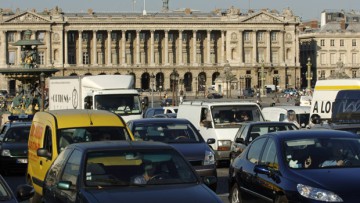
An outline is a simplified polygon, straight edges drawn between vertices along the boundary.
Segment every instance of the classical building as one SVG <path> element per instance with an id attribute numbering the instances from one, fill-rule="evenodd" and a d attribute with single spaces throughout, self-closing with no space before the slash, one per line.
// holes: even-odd
<path id="1" fill-rule="evenodd" d="M 21 66 L 21 48 L 13 45 L 17 40 L 22 39 L 24 31 L 30 29 L 33 33 L 32 37 L 43 42 L 38 48 L 39 55 L 37 68 L 53 67 L 59 69 L 58 76 L 81 75 L 114 74 L 134 74 L 136 81 L 135 88 L 150 89 L 154 83 L 154 89 L 160 90 L 172 89 L 172 84 L 181 84 L 183 89 L 190 93 L 205 91 L 207 87 L 213 85 L 216 78 L 223 71 L 225 64 L 230 64 L 232 73 L 239 80 L 232 85 L 232 89 L 260 87 L 262 77 L 260 71 L 263 64 L 263 84 L 274 84 L 283 88 L 300 86 L 299 41 L 298 27 L 300 22 L 299 17 L 293 15 L 291 9 L 284 9 L 281 13 L 275 10 L 264 10 L 243 12 L 233 7 L 224 11 L 217 10 L 206 14 L 188 9 L 170 12 L 148 13 L 144 15 L 137 13 L 98 13 L 90 9 L 85 13 L 65 13 L 58 7 L 40 12 L 32 10 L 14 12 L 7 10 L 0 10 L 0 68 L 12 68 Z M 172 81 L 170 76 L 175 68 L 179 75 L 179 83 Z M 14 82 L 9 81 L 9 85 L 13 88 Z"/>
<path id="2" fill-rule="evenodd" d="M 355 78 L 360 76 L 360 51 L 360 12 L 352 11 L 348 12 L 342 11 L 324 11 L 321 15 L 321 27 L 317 28 L 308 28 L 303 30 L 300 34 L 300 48 L 301 52 L 300 57 L 300 61 L 302 65 L 302 70 L 304 82 L 306 83 L 307 71 L 307 67 L 306 65 L 309 57 L 312 65 L 311 67 L 312 85 L 315 85 L 316 80 L 329 78 L 336 70 L 340 65 L 346 75 L 347 75 L 351 78 Z"/>

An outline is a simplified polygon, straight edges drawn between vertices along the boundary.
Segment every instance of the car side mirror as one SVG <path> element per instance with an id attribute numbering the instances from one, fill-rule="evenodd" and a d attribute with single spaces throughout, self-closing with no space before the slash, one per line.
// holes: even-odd
<path id="1" fill-rule="evenodd" d="M 210 186 L 216 183 L 217 183 L 217 178 L 214 176 L 206 176 L 201 179 L 203 179 L 203 183 L 208 186 Z"/>
<path id="2" fill-rule="evenodd" d="M 57 188 L 61 190 L 71 190 L 72 182 L 68 181 L 61 181 L 57 184 Z"/>
<path id="3" fill-rule="evenodd" d="M 30 199 L 35 193 L 34 188 L 32 186 L 25 184 L 21 185 L 19 185 L 16 190 L 16 199 L 20 202 Z"/>
<path id="4" fill-rule="evenodd" d="M 49 159 L 53 158 L 52 157 L 52 155 L 47 149 L 43 148 L 39 148 L 37 151 L 37 156 L 42 157 Z"/>
<path id="5" fill-rule="evenodd" d="M 256 165 L 254 169 L 255 174 L 256 173 L 268 175 L 271 175 L 271 172 L 267 166 L 263 165 Z"/>
<path id="6" fill-rule="evenodd" d="M 206 120 L 204 121 L 203 122 L 203 126 L 207 128 L 212 128 L 212 122 L 207 120 Z"/>
<path id="7" fill-rule="evenodd" d="M 207 144 L 214 144 L 216 142 L 214 138 L 210 138 L 207 140 Z"/>
<path id="8" fill-rule="evenodd" d="M 235 141 L 237 143 L 245 144 L 245 142 L 243 138 L 236 138 Z"/>

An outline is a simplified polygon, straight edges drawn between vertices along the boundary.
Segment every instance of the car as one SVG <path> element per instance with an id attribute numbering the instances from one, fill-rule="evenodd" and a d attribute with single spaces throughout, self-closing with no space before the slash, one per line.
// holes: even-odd
<path id="1" fill-rule="evenodd" d="M 297 90 L 293 88 L 287 88 L 289 89 L 285 89 L 283 92 L 283 93 L 288 94 L 294 96 L 298 95 L 297 94 Z"/>
<path id="2" fill-rule="evenodd" d="M 177 116 L 177 114 L 175 113 L 169 113 L 165 114 L 157 114 L 152 117 L 153 118 L 176 118 Z"/>
<path id="3" fill-rule="evenodd" d="M 209 99 L 223 98 L 223 95 L 219 93 L 213 92 L 214 93 L 209 93 L 207 96 L 208 100 Z"/>
<path id="4" fill-rule="evenodd" d="M 300 126 L 301 128 L 305 128 L 309 126 L 310 116 L 310 107 L 308 106 L 295 106 L 287 105 L 289 106 L 284 105 L 286 106 L 279 106 L 265 107 L 261 110 L 264 116 L 267 121 L 284 121 L 288 120 L 287 117 L 290 110 L 294 111 L 296 116 L 296 121 Z"/>
<path id="5" fill-rule="evenodd" d="M 191 123 L 191 122 L 185 119 L 169 118 L 149 118 L 147 119 L 140 119 L 129 121 L 127 124 L 134 136 L 135 140 L 154 141 L 158 141 L 170 144 L 183 154 L 201 177 L 210 176 L 217 177 L 215 155 L 212 149 L 210 148 L 209 143 L 211 144 L 216 141 L 212 139 L 207 140 L 206 142 L 198 131 Z M 209 186 L 216 192 L 217 183 L 216 182 L 212 185 Z"/>
<path id="6" fill-rule="evenodd" d="M 162 106 L 164 107 L 160 107 L 148 108 L 145 112 L 143 116 L 145 118 L 150 118 L 154 116 L 154 115 L 161 114 L 173 113 L 177 113 L 178 107 L 176 106 Z"/>
<path id="7" fill-rule="evenodd" d="M 178 151 L 171 146 L 163 143 L 155 142 L 107 141 L 98 142 L 78 143 L 70 145 L 60 154 L 50 168 L 45 178 L 43 190 L 44 194 L 43 198 L 44 202 L 80 202 L 95 203 L 106 202 L 110 203 L 115 202 L 153 202 L 160 203 L 164 202 L 181 203 L 187 202 L 208 203 L 221 203 L 221 199 L 203 183 L 210 184 L 216 178 L 211 176 L 201 179 L 190 165 Z"/>
<path id="8" fill-rule="evenodd" d="M 29 117 L 30 120 L 14 121 L 19 120 L 19 116 L 9 116 L 10 121 L 4 125 L 7 127 L 3 127 L 4 132 L 1 136 L 0 141 L 0 160 L 1 170 L 0 168 L 1 173 L 6 175 L 12 172 L 25 172 L 27 167 L 28 159 L 28 141 L 31 124 L 31 118 L 33 117 Z"/>
<path id="9" fill-rule="evenodd" d="M 360 179 L 358 172 L 360 169 L 360 136 L 349 132 L 330 130 L 300 130 L 298 131 L 287 131 L 275 132 L 264 135 L 257 138 L 250 144 L 240 156 L 235 159 L 229 170 L 229 197 L 231 203 L 243 202 L 244 197 L 257 203 L 261 201 L 283 202 L 358 202 L 360 190 L 358 186 Z"/>
<path id="10" fill-rule="evenodd" d="M 299 106 L 309 106 L 311 107 L 312 96 L 300 96 L 299 102 Z"/>
<path id="11" fill-rule="evenodd" d="M 271 132 L 281 131 L 294 130 L 298 130 L 298 129 L 295 124 L 287 122 L 247 122 L 242 124 L 241 125 L 241 126 L 236 134 L 231 146 L 230 158 L 230 162 L 234 162 L 233 161 L 251 142 L 253 140 L 257 137 Z"/>
<path id="12" fill-rule="evenodd" d="M 18 186 L 16 192 L 16 197 L 13 193 L 11 189 L 3 177 L 0 174 L 0 199 L 1 203 L 16 203 L 24 201 L 30 199 L 34 193 L 34 191 L 32 187 L 28 185 L 25 184 L 21 185 Z"/>

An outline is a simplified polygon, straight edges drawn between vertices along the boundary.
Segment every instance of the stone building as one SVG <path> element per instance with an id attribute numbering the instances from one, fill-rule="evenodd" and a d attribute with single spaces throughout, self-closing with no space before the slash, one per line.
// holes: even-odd
<path id="1" fill-rule="evenodd" d="M 335 73 L 340 63 L 345 74 L 351 78 L 355 78 L 360 76 L 360 27 L 360 12 L 352 11 L 348 12 L 342 11 L 324 11 L 321 15 L 321 27 L 317 28 L 309 28 L 300 33 L 300 63 L 302 64 L 303 82 L 306 82 L 307 67 L 306 66 L 308 58 L 310 58 L 311 64 L 312 85 L 314 85 L 317 80 L 328 78 Z"/>
<path id="2" fill-rule="evenodd" d="M 224 65 L 228 62 L 234 75 L 238 78 L 238 82 L 231 88 L 248 88 L 259 87 L 261 78 L 260 67 L 264 64 L 264 84 L 275 84 L 283 88 L 300 86 L 299 41 L 299 35 L 298 28 L 300 20 L 290 9 L 285 9 L 281 12 L 274 10 L 264 10 L 243 12 L 239 9 L 232 7 L 224 11 L 217 10 L 209 13 L 204 13 L 187 9 L 170 12 L 148 13 L 144 15 L 137 13 L 106 13 L 96 12 L 90 9 L 85 13 L 66 13 L 57 7 L 52 9 L 39 12 L 32 10 L 22 11 L 0 10 L 0 68 L 9 68 L 20 67 L 21 47 L 12 46 L 15 41 L 22 39 L 24 31 L 30 29 L 33 33 L 32 38 L 41 40 L 45 44 L 38 47 L 39 58 L 37 68 L 54 67 L 61 70 L 56 76 L 111 74 L 134 74 L 136 88 L 147 89 L 151 88 L 153 83 L 155 90 L 171 90 L 173 84 L 181 84 L 183 89 L 189 93 L 206 91 L 207 87 L 214 85 L 215 78 L 224 70 Z M 179 73 L 179 80 L 175 83 L 170 76 L 174 68 Z M 13 89 L 15 82 L 9 81 L 6 85 Z"/>

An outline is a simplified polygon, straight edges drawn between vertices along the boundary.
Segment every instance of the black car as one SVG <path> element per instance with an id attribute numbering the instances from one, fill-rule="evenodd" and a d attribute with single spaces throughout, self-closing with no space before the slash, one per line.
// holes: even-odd
<path id="1" fill-rule="evenodd" d="M 270 133 L 257 138 L 247 147 L 243 153 L 235 159 L 229 170 L 229 177 L 230 199 L 232 203 L 243 202 L 243 199 L 253 200 L 255 202 L 297 202 L 301 203 L 308 202 L 358 202 L 360 191 L 359 185 L 360 177 L 358 174 L 360 170 L 360 137 L 354 133 L 331 130 L 299 130 L 297 131 L 286 131 Z"/>
<path id="2" fill-rule="evenodd" d="M 298 130 L 298 129 L 295 124 L 287 122 L 244 122 L 246 123 L 242 123 L 232 143 L 230 153 L 230 161 L 233 162 L 233 161 L 246 147 L 253 140 L 259 136 L 272 132 L 281 131 L 294 130 Z"/>
<path id="3" fill-rule="evenodd" d="M 0 174 L 0 202 L 3 203 L 16 203 L 24 201 L 30 199 L 34 194 L 34 189 L 29 185 L 21 185 L 17 188 L 16 193 L 16 197 L 13 193 L 11 189 L 2 176 Z"/>
<path id="4" fill-rule="evenodd" d="M 43 196 L 44 202 L 85 202 L 89 203 L 102 202 L 110 203 L 114 202 L 130 202 L 134 203 L 147 202 L 166 203 L 170 202 L 175 203 L 193 202 L 202 203 L 219 203 L 222 201 L 209 188 L 205 186 L 190 165 L 179 152 L 172 147 L 164 143 L 152 142 L 108 141 L 101 142 L 81 143 L 69 145 L 63 152 L 61 152 L 52 165 L 46 175 L 43 188 Z M 207 177 L 202 180 L 209 185 L 216 177 Z"/>
<path id="5" fill-rule="evenodd" d="M 208 99 L 214 99 L 219 98 L 223 98 L 223 95 L 219 93 L 209 93 L 207 96 Z"/>
<path id="6" fill-rule="evenodd" d="M 134 136 L 135 140 L 156 141 L 167 143 L 171 145 L 184 155 L 201 177 L 212 176 L 217 177 L 215 158 L 213 150 L 209 147 L 209 143 L 212 144 L 215 140 L 209 139 L 206 143 L 199 132 L 191 123 L 191 122 L 185 119 L 165 118 L 149 118 L 147 119 L 140 119 L 129 121 L 127 124 Z M 209 186 L 216 192 L 217 183 L 215 182 L 215 183 Z"/>
<path id="7" fill-rule="evenodd" d="M 3 135 L 0 140 L 0 159 L 1 171 L 3 174 L 7 174 L 10 172 L 23 172 L 26 170 L 28 161 L 28 141 L 31 124 L 30 120 L 26 122 L 19 122 L 9 123 L 7 127 L 6 131 Z"/>

